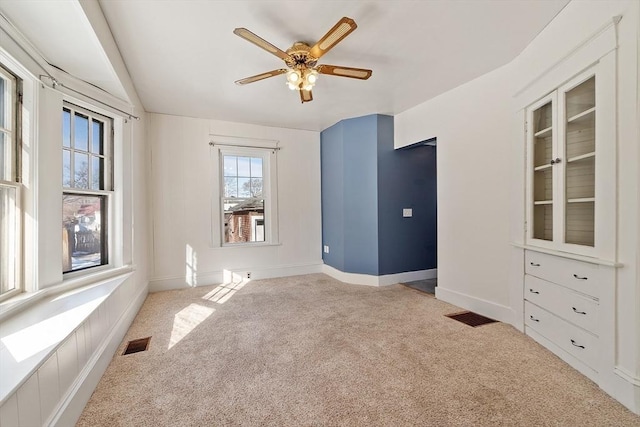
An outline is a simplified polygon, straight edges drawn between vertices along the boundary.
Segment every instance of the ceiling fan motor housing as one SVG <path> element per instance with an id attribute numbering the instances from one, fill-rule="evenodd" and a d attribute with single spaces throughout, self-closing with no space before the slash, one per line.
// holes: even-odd
<path id="1" fill-rule="evenodd" d="M 285 59 L 285 63 L 286 63 L 288 67 L 295 69 L 312 68 L 316 66 L 318 58 L 313 57 L 310 53 L 311 47 L 307 44 L 303 42 L 295 42 L 292 47 L 286 50 L 286 52 L 290 58 Z"/>

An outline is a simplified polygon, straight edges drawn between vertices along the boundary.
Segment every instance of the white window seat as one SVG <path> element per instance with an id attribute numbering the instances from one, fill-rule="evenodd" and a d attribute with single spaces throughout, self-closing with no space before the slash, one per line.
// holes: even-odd
<path id="1" fill-rule="evenodd" d="M 128 266 L 115 270 L 119 274 L 98 281 L 46 296 L 24 307 L 20 307 L 18 312 L 1 321 L 0 328 L 0 406 L 13 395 L 19 387 L 33 375 L 65 341 L 71 335 L 88 319 L 113 292 L 133 274 L 133 268 Z"/>

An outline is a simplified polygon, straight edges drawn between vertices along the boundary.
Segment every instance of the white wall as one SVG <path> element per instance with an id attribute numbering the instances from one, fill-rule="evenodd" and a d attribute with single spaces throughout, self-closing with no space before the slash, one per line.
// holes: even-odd
<path id="1" fill-rule="evenodd" d="M 512 241 L 523 241 L 524 231 L 524 157 L 522 132 L 523 116 L 513 98 L 517 92 L 552 67 L 609 22 L 615 15 L 623 15 L 618 27 L 617 75 L 618 125 L 618 213 L 617 258 L 625 267 L 618 269 L 617 296 L 617 369 L 631 382 L 640 383 L 640 244 L 638 240 L 640 224 L 639 151 L 640 130 L 638 72 L 640 17 L 640 2 L 633 0 L 613 0 L 597 2 L 573 1 L 548 25 L 516 59 L 506 66 L 396 116 L 396 148 L 434 136 L 438 138 L 438 247 L 439 297 L 489 315 L 505 314 L 504 319 L 521 327 L 521 321 L 514 314 L 522 311 L 521 299 L 510 297 L 510 290 L 518 286 L 517 274 L 509 273 L 509 265 L 522 264 L 522 251 L 509 246 Z"/>
<path id="2" fill-rule="evenodd" d="M 420 105 L 395 116 L 395 147 L 399 147 L 437 136 L 438 228 L 438 292 L 446 292 L 450 300 L 503 320 L 510 321 L 508 272 L 509 248 L 509 183 L 512 110 L 510 100 L 514 88 L 509 83 L 511 76 L 511 66 L 507 65 Z M 488 301 L 481 306 L 477 306 L 477 300 Z"/>
<path id="3" fill-rule="evenodd" d="M 219 121 L 154 114 L 148 114 L 148 136 L 152 152 L 152 172 L 153 268 L 150 281 L 150 291 L 223 282 L 223 271 L 244 272 L 250 271 L 253 279 L 321 271 L 320 151 L 319 132 L 295 130 Z M 279 226 L 280 245 L 255 247 L 220 247 L 212 242 L 212 227 L 220 227 L 212 219 L 212 180 L 213 166 L 210 143 L 212 134 L 245 138 L 254 138 L 279 141 L 280 150 L 277 155 L 278 172 Z"/>

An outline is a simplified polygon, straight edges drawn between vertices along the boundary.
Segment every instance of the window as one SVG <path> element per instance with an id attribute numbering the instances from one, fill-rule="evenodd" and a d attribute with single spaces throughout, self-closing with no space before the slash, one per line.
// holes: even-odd
<path id="1" fill-rule="evenodd" d="M 21 80 L 0 65 L 0 237 L 0 300 L 21 291 L 20 279 L 21 263 L 21 224 L 20 197 L 21 193 L 19 160 L 20 146 Z"/>
<path id="2" fill-rule="evenodd" d="M 63 220 L 62 224 L 63 272 L 69 272 L 108 264 L 108 210 L 113 191 L 112 176 L 112 162 L 113 144 L 112 119 L 73 105 L 65 103 L 62 113 L 63 143 L 62 151 L 63 173 L 62 179 L 63 189 Z"/>
<path id="3" fill-rule="evenodd" d="M 220 184 L 221 241 L 224 246 L 246 244 L 277 243 L 277 232 L 275 225 L 277 195 L 273 177 L 275 176 L 275 149 L 245 148 L 233 148 L 219 150 Z"/>

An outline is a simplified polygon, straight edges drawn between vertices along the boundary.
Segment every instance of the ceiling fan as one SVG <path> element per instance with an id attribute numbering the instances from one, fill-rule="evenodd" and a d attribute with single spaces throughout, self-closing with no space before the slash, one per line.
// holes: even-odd
<path id="1" fill-rule="evenodd" d="M 371 76 L 373 70 L 331 65 L 318 65 L 316 61 L 358 27 L 355 21 L 347 17 L 342 17 L 315 45 L 311 46 L 303 42 L 296 42 L 285 52 L 245 28 L 236 28 L 233 33 L 239 36 L 283 60 L 289 69 L 278 69 L 242 79 L 234 82 L 240 86 L 286 73 L 288 87 L 292 90 L 299 90 L 302 104 L 313 100 L 312 89 L 317 80 L 319 74 L 331 75 L 366 80 Z"/>

